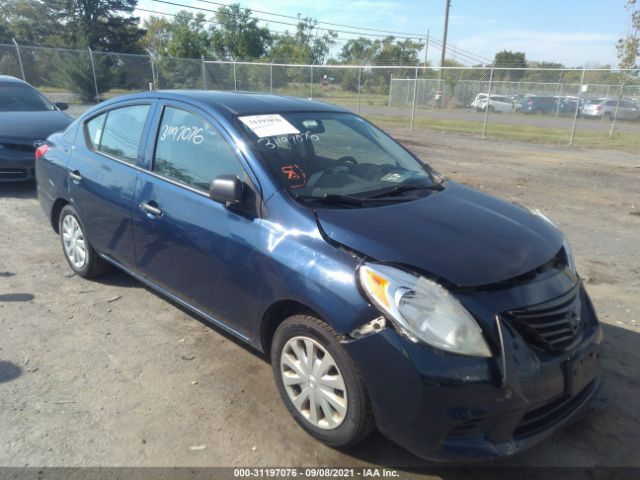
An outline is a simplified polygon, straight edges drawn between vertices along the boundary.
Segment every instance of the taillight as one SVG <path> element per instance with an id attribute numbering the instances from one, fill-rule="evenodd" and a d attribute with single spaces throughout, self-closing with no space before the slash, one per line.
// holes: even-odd
<path id="1" fill-rule="evenodd" d="M 533 103 L 533 100 L 528 100 L 527 103 L 529 105 L 533 105 L 534 101 Z"/>
<path id="2" fill-rule="evenodd" d="M 35 150 L 35 159 L 38 160 L 43 156 L 50 150 L 50 146 L 48 144 L 44 144 L 39 147 Z"/>
<path id="3" fill-rule="evenodd" d="M 597 111 L 601 111 L 603 107 L 601 106 L 603 105 L 598 105 L 596 108 Z"/>

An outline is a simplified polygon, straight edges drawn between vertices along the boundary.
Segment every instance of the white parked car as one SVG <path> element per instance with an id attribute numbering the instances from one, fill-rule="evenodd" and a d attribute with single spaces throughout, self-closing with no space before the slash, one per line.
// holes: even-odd
<path id="1" fill-rule="evenodd" d="M 509 113 L 515 111 L 515 106 L 514 102 L 511 98 L 507 96 L 497 95 L 491 95 L 488 102 L 488 107 L 490 112 L 494 112 Z M 487 107 L 487 98 L 485 94 L 484 98 L 480 98 L 476 97 L 476 101 L 473 101 L 476 103 L 475 108 L 477 112 L 485 111 Z"/>

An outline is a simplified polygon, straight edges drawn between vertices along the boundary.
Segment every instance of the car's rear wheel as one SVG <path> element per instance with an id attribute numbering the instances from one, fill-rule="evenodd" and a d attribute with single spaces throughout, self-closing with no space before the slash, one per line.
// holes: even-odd
<path id="1" fill-rule="evenodd" d="M 59 222 L 59 229 L 62 246 L 65 257 L 69 265 L 75 273 L 84 278 L 92 278 L 102 274 L 108 270 L 108 264 L 96 253 L 87 237 L 84 229 L 75 209 L 71 205 L 67 205 L 60 211 Z"/>
<path id="2" fill-rule="evenodd" d="M 289 411 L 300 426 L 314 437 L 331 446 L 340 447 L 355 445 L 372 432 L 375 427 L 372 409 L 364 383 L 357 369 L 338 342 L 335 332 L 324 322 L 312 316 L 297 315 L 289 318 L 280 325 L 274 336 L 271 352 L 272 368 L 279 392 Z"/>

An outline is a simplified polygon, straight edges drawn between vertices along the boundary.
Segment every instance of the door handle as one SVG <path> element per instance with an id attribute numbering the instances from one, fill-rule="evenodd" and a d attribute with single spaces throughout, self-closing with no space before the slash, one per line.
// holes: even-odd
<path id="1" fill-rule="evenodd" d="M 74 170 L 76 171 L 70 171 L 68 174 L 72 181 L 76 183 L 80 182 L 83 178 L 80 174 L 78 170 Z"/>
<path id="2" fill-rule="evenodd" d="M 145 203 L 147 202 L 143 202 L 138 206 L 145 212 L 150 216 L 157 217 L 161 217 L 163 214 L 162 210 L 153 202 Z"/>

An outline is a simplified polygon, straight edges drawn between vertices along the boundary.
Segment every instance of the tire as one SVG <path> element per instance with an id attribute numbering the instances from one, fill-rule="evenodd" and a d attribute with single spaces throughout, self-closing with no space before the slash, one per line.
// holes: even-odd
<path id="1" fill-rule="evenodd" d="M 284 321 L 278 328 L 274 336 L 271 351 L 271 358 L 273 373 L 278 390 L 287 408 L 298 424 L 313 437 L 332 447 L 347 447 L 359 443 L 375 429 L 375 422 L 372 409 L 364 383 L 357 368 L 340 345 L 332 328 L 320 319 L 305 315 L 295 315 Z M 304 373 L 298 374 L 299 370 L 291 368 L 292 359 L 299 360 L 294 347 L 300 352 L 308 354 L 310 344 L 315 365 L 322 367 L 324 359 L 328 365 L 333 361 L 334 366 L 329 368 L 316 379 L 317 370 L 309 369 L 312 373 L 304 380 Z M 325 403 L 318 408 L 315 422 L 311 412 L 313 407 L 312 399 L 320 398 Z M 306 398 L 299 409 L 294 403 L 293 398 Z M 301 362 L 294 362 L 297 368 L 304 368 L 304 355 Z M 335 400 L 329 401 L 326 392 Z M 326 415 L 325 406 L 332 414 Z M 290 384 L 285 386 L 285 376 Z M 302 380 L 295 385 L 296 378 Z M 342 408 L 335 408 L 339 403 Z M 324 348 L 324 356 L 320 356 Z M 305 389 L 308 393 L 303 397 Z"/>
<path id="2" fill-rule="evenodd" d="M 602 117 L 604 121 L 612 121 L 613 119 L 613 117 L 611 113 L 609 112 L 605 112 Z"/>
<path id="3" fill-rule="evenodd" d="M 76 274 L 84 278 L 93 278 L 103 274 L 109 269 L 109 265 L 98 255 L 87 237 L 83 226 L 75 209 L 71 205 L 67 205 L 60 211 L 59 222 L 59 229 L 61 242 L 63 253 L 68 264 Z M 84 248 L 84 258 L 80 253 Z"/>

